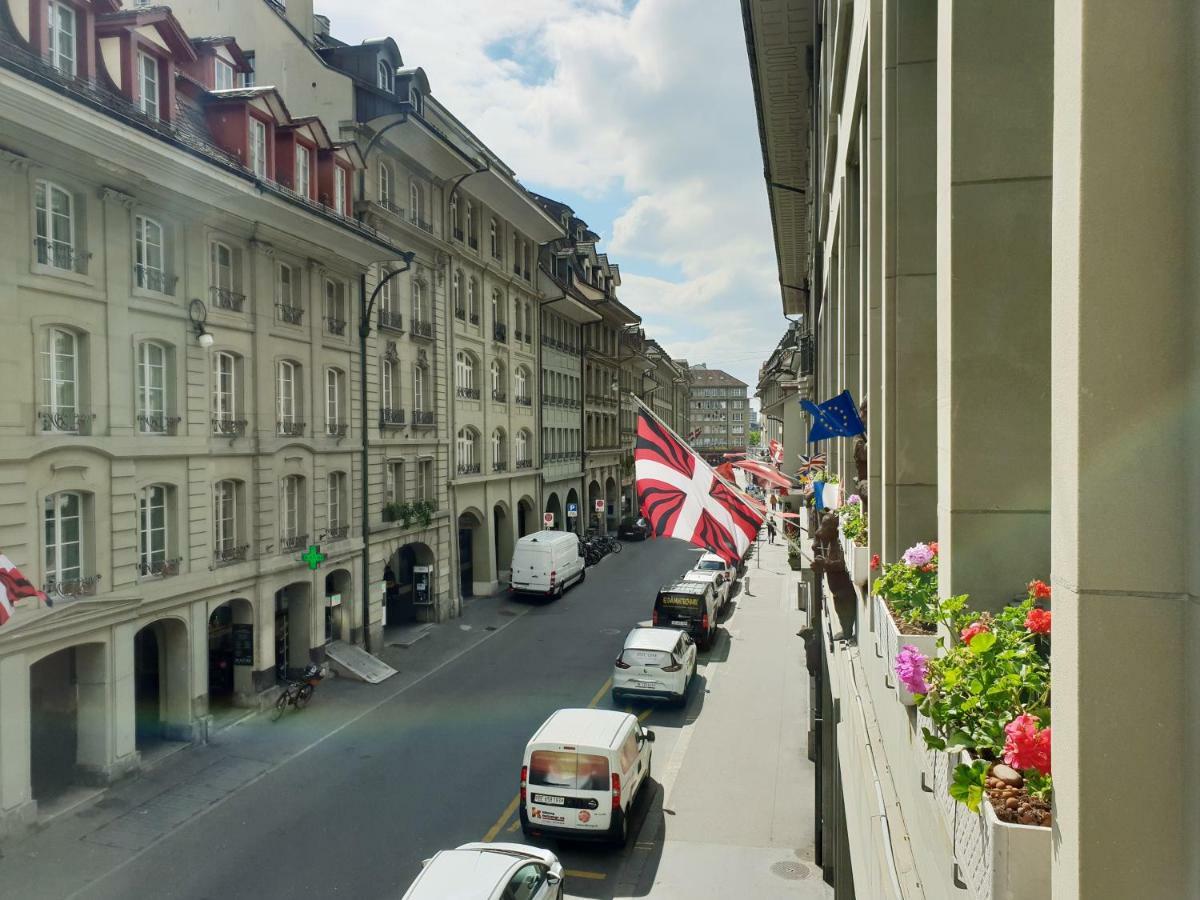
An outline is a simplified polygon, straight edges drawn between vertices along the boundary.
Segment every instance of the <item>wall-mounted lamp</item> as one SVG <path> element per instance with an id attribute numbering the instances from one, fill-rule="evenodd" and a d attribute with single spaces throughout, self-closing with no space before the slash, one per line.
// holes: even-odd
<path id="1" fill-rule="evenodd" d="M 207 331 L 205 327 L 207 316 L 207 309 L 200 299 L 193 299 L 189 306 L 189 317 L 200 346 L 205 349 L 211 348 L 215 340 L 212 334 Z"/>

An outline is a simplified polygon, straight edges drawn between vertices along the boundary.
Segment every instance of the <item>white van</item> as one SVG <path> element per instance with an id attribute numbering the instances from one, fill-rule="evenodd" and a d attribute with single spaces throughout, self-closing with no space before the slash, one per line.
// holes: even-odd
<path id="1" fill-rule="evenodd" d="M 585 563 L 577 536 L 572 532 L 545 530 L 521 538 L 517 541 L 512 560 L 511 573 L 511 591 L 516 592 L 561 597 L 566 588 L 575 583 L 581 582 L 586 578 Z"/>
<path id="2" fill-rule="evenodd" d="M 624 712 L 593 709 L 567 709 L 554 712 L 531 738 L 525 750 L 520 780 L 520 823 L 527 838 L 538 833 L 563 838 L 609 840 L 622 845 L 627 841 L 629 813 L 640 788 L 647 782 L 651 769 L 651 746 L 655 733 L 644 729 L 636 716 Z"/>

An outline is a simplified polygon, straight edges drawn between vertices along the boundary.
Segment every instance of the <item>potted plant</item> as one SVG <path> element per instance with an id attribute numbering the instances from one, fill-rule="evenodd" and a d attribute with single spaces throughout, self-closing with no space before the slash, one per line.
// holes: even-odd
<path id="1" fill-rule="evenodd" d="M 868 566 L 869 561 L 867 515 L 860 496 L 854 493 L 848 497 L 845 504 L 837 509 L 839 520 L 839 528 L 843 541 L 843 551 L 851 578 L 857 584 L 865 585 L 869 577 Z"/>
<path id="2" fill-rule="evenodd" d="M 436 512 L 437 508 L 436 502 L 432 500 L 422 500 L 414 504 L 414 514 L 420 525 L 424 528 L 428 527 L 431 523 L 433 514 Z"/>

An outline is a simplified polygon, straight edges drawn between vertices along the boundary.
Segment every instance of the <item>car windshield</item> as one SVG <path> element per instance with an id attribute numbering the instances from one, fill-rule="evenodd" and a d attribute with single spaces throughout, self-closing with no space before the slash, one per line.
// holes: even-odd
<path id="1" fill-rule="evenodd" d="M 724 563 L 718 560 L 701 560 L 696 567 L 698 570 L 709 571 L 723 571 L 725 567 Z"/>
<path id="2" fill-rule="evenodd" d="M 672 656 L 668 651 L 631 648 L 626 648 L 622 653 L 620 658 L 622 662 L 631 665 L 662 667 L 672 664 Z"/>
<path id="3" fill-rule="evenodd" d="M 528 776 L 528 785 L 535 786 L 601 791 L 609 789 L 609 771 L 607 759 L 598 755 L 564 751 L 550 751 L 542 750 L 531 753 Z"/>

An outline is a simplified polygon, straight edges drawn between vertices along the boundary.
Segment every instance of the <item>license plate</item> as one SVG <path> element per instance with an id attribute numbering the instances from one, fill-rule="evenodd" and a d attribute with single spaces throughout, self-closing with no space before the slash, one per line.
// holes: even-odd
<path id="1" fill-rule="evenodd" d="M 673 620 L 672 625 L 681 627 L 686 628 L 690 626 L 690 622 L 686 620 Z"/>
<path id="2" fill-rule="evenodd" d="M 538 794 L 534 793 L 532 799 L 535 804 L 561 806 L 565 804 L 565 799 L 561 797 Z"/>
<path id="3" fill-rule="evenodd" d="M 642 681 L 634 681 L 635 686 L 645 689 L 653 689 L 657 687 L 657 684 L 654 682 Z"/>

